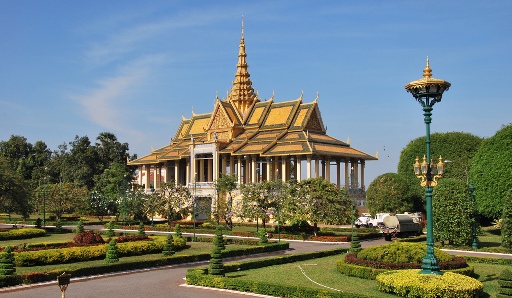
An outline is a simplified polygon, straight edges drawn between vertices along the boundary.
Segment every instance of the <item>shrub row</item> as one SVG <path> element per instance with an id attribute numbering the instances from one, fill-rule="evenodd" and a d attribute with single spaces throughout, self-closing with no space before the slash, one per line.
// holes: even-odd
<path id="1" fill-rule="evenodd" d="M 41 237 L 46 235 L 46 230 L 42 229 L 32 228 L 24 228 L 20 229 L 11 229 L 7 231 L 3 232 L 0 232 L 0 241 L 5 240 L 26 239 L 37 237 Z"/>
<path id="2" fill-rule="evenodd" d="M 389 271 L 378 275 L 376 279 L 379 290 L 384 292 L 391 293 L 404 297 L 423 297 L 465 298 L 474 298 L 479 297 L 483 292 L 483 284 L 479 281 L 470 277 L 450 272 L 446 272 L 442 275 L 424 274 L 419 274 L 419 269 Z"/>
<path id="3" fill-rule="evenodd" d="M 14 253 L 15 261 L 15 265 L 18 267 L 41 266 L 54 264 L 69 263 L 80 261 L 94 260 L 104 258 L 106 251 L 105 245 L 97 245 L 95 246 L 82 246 L 66 248 L 34 251 L 30 251 Z M 162 251 L 164 243 L 163 239 L 151 241 L 127 242 L 118 244 L 118 248 L 119 256 L 130 256 L 156 253 Z M 176 249 L 183 248 L 185 244 L 184 240 L 175 239 L 175 245 Z"/>
<path id="4" fill-rule="evenodd" d="M 355 254 L 347 254 L 345 257 L 345 263 L 368 267 L 391 270 L 408 269 L 418 269 L 422 267 L 422 263 L 399 263 L 383 262 L 361 259 Z M 438 263 L 439 267 L 443 270 L 451 270 L 455 269 L 464 268 L 468 266 L 466 260 L 462 257 L 454 257 L 452 260 Z"/>
<path id="5" fill-rule="evenodd" d="M 211 257 L 210 253 L 203 253 L 194 255 L 186 255 L 178 254 L 153 260 L 141 260 L 125 261 L 114 263 L 99 264 L 94 266 L 71 269 L 64 266 L 61 269 L 41 272 L 36 272 L 25 274 L 17 275 L 7 278 L 0 277 L 0 287 L 7 286 L 12 286 L 20 284 L 29 284 L 56 280 L 57 276 L 65 272 L 69 274 L 74 278 L 77 277 L 104 274 L 108 273 L 149 268 L 166 266 L 201 261 L 208 261 Z M 260 246 L 238 250 L 234 249 L 223 252 L 223 256 L 232 256 L 232 257 L 245 255 L 250 253 L 255 254 L 281 250 L 289 248 L 289 244 L 284 242 L 279 243 L 274 243 L 264 246 Z"/>
<path id="6" fill-rule="evenodd" d="M 338 260 L 336 264 L 337 271 L 344 275 L 373 280 L 381 273 L 387 272 L 393 269 L 380 268 L 376 268 L 359 265 L 347 263 L 344 258 Z M 466 265 L 466 267 L 455 269 L 445 269 L 441 271 L 455 273 L 468 276 L 474 276 L 474 266 L 470 265 Z"/>
<path id="7" fill-rule="evenodd" d="M 496 258 L 482 257 L 478 257 L 464 256 L 467 262 L 480 263 L 491 264 L 508 265 L 512 265 L 512 259 Z"/>

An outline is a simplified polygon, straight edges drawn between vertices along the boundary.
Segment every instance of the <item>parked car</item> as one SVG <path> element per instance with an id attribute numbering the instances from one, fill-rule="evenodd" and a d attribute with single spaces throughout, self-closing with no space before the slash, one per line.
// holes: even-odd
<path id="1" fill-rule="evenodd" d="M 356 227 L 357 228 L 364 227 L 368 227 L 368 223 L 370 219 L 371 221 L 371 215 L 367 213 L 363 213 L 361 217 L 360 217 L 355 220 L 354 224 Z"/>

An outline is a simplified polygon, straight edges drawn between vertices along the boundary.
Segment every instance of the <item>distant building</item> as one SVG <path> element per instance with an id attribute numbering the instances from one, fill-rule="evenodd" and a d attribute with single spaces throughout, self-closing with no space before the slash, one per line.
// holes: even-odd
<path id="1" fill-rule="evenodd" d="M 318 104 L 318 95 L 312 102 L 303 102 L 303 94 L 298 99 L 281 102 L 274 102 L 274 95 L 268 100 L 261 100 L 253 88 L 246 60 L 246 54 L 243 25 L 239 48 L 237 68 L 231 89 L 227 97 L 221 100 L 218 96 L 211 113 L 205 114 L 192 114 L 191 118 L 184 117 L 169 145 L 156 150 L 145 156 L 128 162 L 129 165 L 138 167 L 137 183 L 148 188 L 160 189 L 161 182 L 176 181 L 194 190 L 196 196 L 212 200 L 214 196 L 214 183 L 221 174 L 236 174 L 239 184 L 280 179 L 284 181 L 292 179 L 301 180 L 309 178 L 322 177 L 329 181 L 334 181 L 338 187 L 347 187 L 357 206 L 365 204 L 360 200 L 365 198 L 364 169 L 366 160 L 376 160 L 378 158 L 351 147 L 348 141 L 344 142 L 327 135 Z"/>

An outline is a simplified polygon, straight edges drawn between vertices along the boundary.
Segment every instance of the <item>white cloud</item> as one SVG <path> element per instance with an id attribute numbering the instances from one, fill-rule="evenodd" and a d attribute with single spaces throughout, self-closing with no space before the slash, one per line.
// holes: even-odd
<path id="1" fill-rule="evenodd" d="M 85 115 L 90 121 L 107 129 L 113 131 L 127 131 L 129 123 L 123 123 L 124 104 L 130 100 L 132 94 L 139 88 L 143 86 L 147 79 L 151 74 L 153 68 L 165 60 L 165 55 L 153 55 L 137 60 L 122 68 L 117 75 L 102 79 L 97 82 L 97 86 L 85 92 L 85 95 L 71 96 L 74 99 L 83 107 Z"/>

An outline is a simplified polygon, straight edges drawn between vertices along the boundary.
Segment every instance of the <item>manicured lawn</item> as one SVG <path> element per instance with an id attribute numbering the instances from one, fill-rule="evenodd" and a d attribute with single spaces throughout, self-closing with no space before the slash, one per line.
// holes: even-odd
<path id="1" fill-rule="evenodd" d="M 46 233 L 48 234 L 44 237 L 40 237 L 24 239 L 5 240 L 1 241 L 0 246 L 18 246 L 24 244 L 47 243 L 66 242 L 73 241 L 73 239 L 76 235 L 75 233 L 53 234 Z"/>
<path id="2" fill-rule="evenodd" d="M 342 256 L 334 256 L 287 264 L 262 268 L 225 274 L 230 277 L 264 282 L 294 286 L 299 286 L 313 288 L 331 289 L 358 294 L 363 294 L 381 297 L 396 297 L 398 296 L 383 293 L 377 290 L 377 286 L 375 281 L 346 276 L 341 274 L 336 271 L 336 261 Z"/>
<path id="3" fill-rule="evenodd" d="M 360 294 L 370 295 L 378 297 L 397 297 L 397 296 L 383 293 L 377 290 L 377 285 L 375 281 L 346 276 L 336 271 L 335 262 L 342 257 L 338 255 L 301 262 L 230 273 L 226 274 L 227 277 L 244 279 L 269 283 L 295 286 L 300 285 L 303 287 L 328 289 Z M 502 271 L 511 266 L 507 265 L 498 265 L 492 264 L 472 263 L 475 267 L 475 271 L 478 280 L 484 284 L 484 291 L 488 294 L 490 298 L 496 297 L 498 286 L 497 278 Z"/>

